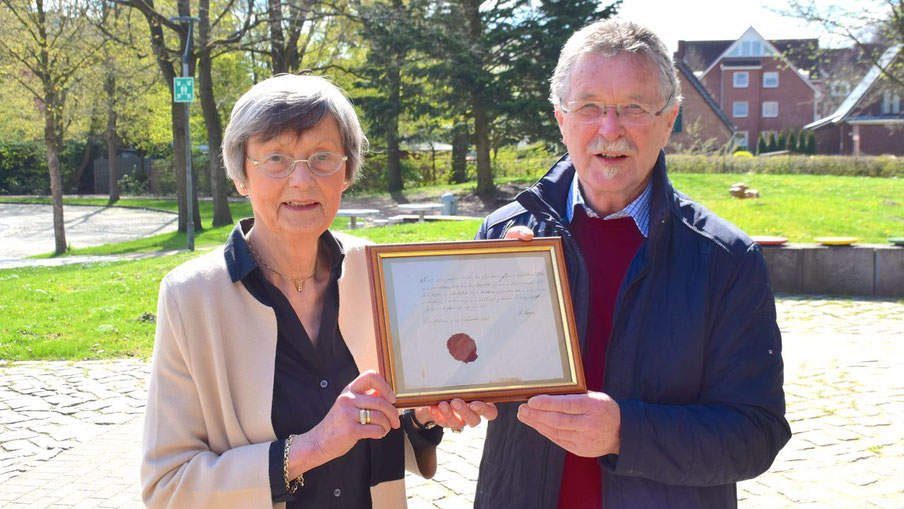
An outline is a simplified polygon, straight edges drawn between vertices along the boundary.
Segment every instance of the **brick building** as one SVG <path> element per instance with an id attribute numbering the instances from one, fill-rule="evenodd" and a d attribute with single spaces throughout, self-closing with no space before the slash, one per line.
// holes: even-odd
<path id="1" fill-rule="evenodd" d="M 734 126 L 702 84 L 686 64 L 680 61 L 676 61 L 676 65 L 684 99 L 669 142 L 669 152 L 710 152 L 718 150 L 730 143 L 734 130 Z"/>
<path id="2" fill-rule="evenodd" d="M 814 39 L 767 41 L 752 26 L 739 39 L 732 41 L 680 41 L 674 60 L 687 66 L 699 80 L 719 108 L 734 126 L 734 143 L 739 146 L 754 148 L 761 133 L 767 134 L 784 130 L 798 130 L 817 119 L 817 105 L 821 94 L 809 77 L 816 66 L 815 56 L 819 43 Z"/>
<path id="3" fill-rule="evenodd" d="M 900 44 L 889 48 L 881 56 L 877 65 L 873 66 L 847 96 L 834 112 L 805 126 L 815 133 L 817 153 L 847 155 L 874 155 L 885 154 L 904 155 L 904 91 L 883 77 L 882 69 L 891 66 L 898 59 L 904 58 L 902 50 L 904 46 Z"/>

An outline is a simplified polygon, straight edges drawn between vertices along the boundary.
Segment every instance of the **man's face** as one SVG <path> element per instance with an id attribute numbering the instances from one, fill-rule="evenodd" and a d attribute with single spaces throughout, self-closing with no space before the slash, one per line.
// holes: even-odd
<path id="1" fill-rule="evenodd" d="M 612 107 L 596 122 L 581 122 L 578 115 L 567 106 L 584 104 L 588 101 L 613 106 L 638 105 L 648 112 L 657 112 L 665 105 L 668 98 L 661 95 L 659 76 L 647 57 L 628 54 L 609 56 L 591 52 L 580 57 L 571 71 L 568 90 L 562 100 L 569 112 L 565 112 L 558 104 L 555 113 L 564 141 L 577 172 L 586 198 L 597 213 L 606 214 L 620 211 L 643 191 L 659 152 L 667 142 L 678 111 L 677 107 L 671 106 L 647 124 L 625 126 Z"/>

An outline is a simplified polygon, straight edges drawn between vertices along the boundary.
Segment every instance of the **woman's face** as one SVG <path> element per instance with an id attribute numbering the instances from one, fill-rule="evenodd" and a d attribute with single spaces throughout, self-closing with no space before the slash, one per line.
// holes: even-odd
<path id="1" fill-rule="evenodd" d="M 331 224 L 338 210 L 342 193 L 348 186 L 346 179 L 346 163 L 336 172 L 327 176 L 315 176 L 304 162 L 297 162 L 293 172 L 285 178 L 273 178 L 259 171 L 254 163 L 247 158 L 259 160 L 276 153 L 284 155 L 294 160 L 305 159 L 318 152 L 333 152 L 345 155 L 337 122 L 332 116 L 326 115 L 317 125 L 303 132 L 286 132 L 273 139 L 263 142 L 257 137 L 251 138 L 246 145 L 245 174 L 244 188 L 236 182 L 238 193 L 249 196 L 255 219 L 254 229 L 270 238 L 276 237 L 285 242 L 291 242 L 301 237 L 319 237 Z"/>

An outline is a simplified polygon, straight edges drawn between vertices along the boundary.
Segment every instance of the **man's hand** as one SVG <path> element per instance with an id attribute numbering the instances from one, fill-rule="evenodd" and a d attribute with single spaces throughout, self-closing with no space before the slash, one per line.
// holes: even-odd
<path id="1" fill-rule="evenodd" d="M 520 406 L 518 412 L 518 420 L 533 428 L 556 444 L 577 456 L 588 457 L 599 457 L 609 454 L 618 454 L 620 447 L 620 411 L 617 403 L 605 393 L 589 392 L 587 394 L 565 395 L 541 395 L 530 398 L 527 403 Z"/>
<path id="2" fill-rule="evenodd" d="M 533 231 L 526 226 L 518 225 L 519 226 L 514 226 L 507 231 L 504 238 L 507 239 L 517 239 L 525 241 L 529 241 L 533 239 L 534 235 Z"/>

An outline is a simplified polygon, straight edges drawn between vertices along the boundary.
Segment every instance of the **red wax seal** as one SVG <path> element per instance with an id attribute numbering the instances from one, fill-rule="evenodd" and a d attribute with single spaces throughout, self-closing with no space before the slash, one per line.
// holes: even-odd
<path id="1" fill-rule="evenodd" d="M 457 360 L 467 363 L 472 362 L 478 358 L 476 342 L 468 335 L 464 333 L 455 333 L 447 341 L 447 347 L 451 356 Z"/>

